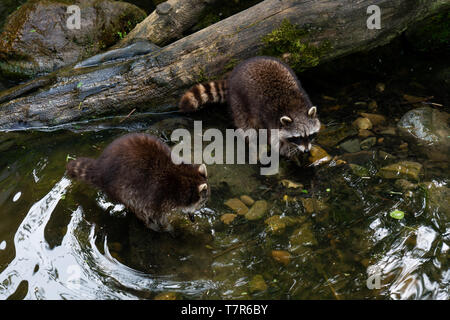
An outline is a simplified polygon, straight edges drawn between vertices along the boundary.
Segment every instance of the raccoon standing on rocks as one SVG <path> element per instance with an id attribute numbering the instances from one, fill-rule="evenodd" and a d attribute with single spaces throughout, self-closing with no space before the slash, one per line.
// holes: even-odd
<path id="1" fill-rule="evenodd" d="M 183 112 L 191 112 L 195 111 L 205 104 L 223 102 L 227 101 L 235 126 L 244 130 L 251 128 L 256 129 L 279 129 L 280 139 L 280 153 L 285 156 L 290 157 L 299 152 L 308 152 L 311 147 L 311 142 L 320 128 L 320 122 L 317 116 L 317 108 L 313 106 L 310 100 L 293 71 L 286 64 L 275 58 L 262 56 L 249 59 L 239 64 L 232 72 L 228 80 L 212 81 L 195 85 L 184 94 L 180 100 L 179 107 Z"/>
<path id="2" fill-rule="evenodd" d="M 193 212 L 205 204 L 209 195 L 206 165 L 177 164 L 172 163 L 170 148 L 156 137 L 146 134 L 128 134 L 113 141 L 97 159 L 81 158 L 71 161 L 67 165 L 67 171 L 69 176 L 89 183 L 103 190 L 113 199 L 122 203 L 136 215 L 149 228 L 156 231 L 173 231 L 168 219 L 167 214 L 170 210 L 180 209 L 189 215 L 193 222 Z"/>

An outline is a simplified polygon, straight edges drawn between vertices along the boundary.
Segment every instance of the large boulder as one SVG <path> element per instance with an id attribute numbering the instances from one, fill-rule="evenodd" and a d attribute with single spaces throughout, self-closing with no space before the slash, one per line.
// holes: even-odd
<path id="1" fill-rule="evenodd" d="M 9 16 L 0 35 L 0 73 L 6 77 L 15 78 L 29 77 L 50 72 L 54 70 L 91 56 L 114 44 L 138 23 L 146 17 L 146 13 L 134 5 L 120 1 L 102 0 L 74 0 L 69 3 L 63 0 L 29 0 Z M 69 29 L 66 22 L 74 13 L 68 13 L 68 7 L 73 4 L 80 8 L 80 29 Z"/>
<path id="2" fill-rule="evenodd" d="M 450 157 L 450 129 L 449 125 L 450 115 L 449 113 L 428 107 L 422 107 L 408 111 L 400 120 L 397 125 L 400 133 L 404 138 L 412 142 L 412 147 L 419 152 L 424 154 L 433 160 L 448 160 Z"/>

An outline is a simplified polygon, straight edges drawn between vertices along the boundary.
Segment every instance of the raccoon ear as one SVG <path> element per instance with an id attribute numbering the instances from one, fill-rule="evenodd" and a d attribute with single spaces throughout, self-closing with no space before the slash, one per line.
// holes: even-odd
<path id="1" fill-rule="evenodd" d="M 205 164 L 201 164 L 198 169 L 198 172 L 203 176 L 206 178 L 207 176 L 207 169 Z"/>
<path id="2" fill-rule="evenodd" d="M 308 116 L 313 117 L 315 117 L 317 112 L 317 110 L 316 106 L 311 107 L 308 111 Z"/>
<path id="3" fill-rule="evenodd" d="M 208 184 L 204 183 L 200 185 L 199 184 L 198 189 L 199 193 L 203 192 L 202 191 L 207 189 L 207 185 Z"/>
<path id="4" fill-rule="evenodd" d="M 292 119 L 290 117 L 286 116 L 282 116 L 280 119 L 280 121 L 282 125 L 286 125 L 291 122 L 292 122 Z"/>

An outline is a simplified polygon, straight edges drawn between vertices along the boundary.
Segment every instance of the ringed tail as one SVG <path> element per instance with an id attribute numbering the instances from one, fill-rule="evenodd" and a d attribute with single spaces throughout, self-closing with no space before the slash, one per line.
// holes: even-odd
<path id="1" fill-rule="evenodd" d="M 66 166 L 67 172 L 70 178 L 81 180 L 93 184 L 97 184 L 97 177 L 95 167 L 96 160 L 89 158 L 81 158 L 74 160 L 69 161 Z"/>
<path id="2" fill-rule="evenodd" d="M 189 90 L 185 92 L 180 101 L 179 105 L 179 109 L 183 112 L 193 112 L 197 110 L 202 106 L 209 103 L 225 103 L 227 99 L 227 80 L 218 80 L 216 81 L 212 81 L 206 82 L 192 86 Z"/>

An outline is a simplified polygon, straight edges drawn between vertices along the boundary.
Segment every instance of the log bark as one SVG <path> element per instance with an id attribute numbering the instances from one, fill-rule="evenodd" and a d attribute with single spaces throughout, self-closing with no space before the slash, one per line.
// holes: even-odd
<path id="1" fill-rule="evenodd" d="M 381 29 L 368 30 L 366 23 L 368 16 L 367 7 L 373 4 L 373 0 L 345 0 L 341 1 L 321 0 L 265 0 L 257 5 L 164 47 L 146 54 L 134 56 L 130 58 L 105 61 L 98 65 L 69 67 L 0 94 L 0 127 L 4 129 L 57 125 L 82 119 L 115 114 L 127 114 L 136 107 L 138 111 L 159 110 L 165 106 L 175 108 L 176 101 L 184 89 L 206 76 L 215 76 L 223 74 L 225 66 L 232 61 L 239 61 L 259 54 L 262 45 L 261 37 L 269 33 L 280 25 L 284 18 L 294 24 L 313 27 L 315 44 L 327 41 L 331 44 L 332 49 L 320 59 L 327 60 L 357 51 L 370 49 L 388 42 L 415 22 L 450 6 L 448 0 L 413 1 L 409 0 L 380 0 L 376 2 L 381 9 Z"/>
<path id="2" fill-rule="evenodd" d="M 136 26 L 131 32 L 114 47 L 123 47 L 132 43 L 136 40 L 146 40 L 158 45 L 164 45 L 175 39 L 179 39 L 186 30 L 195 25 L 205 8 L 218 0 L 169 0 L 159 4 L 155 10 L 143 21 Z"/>

